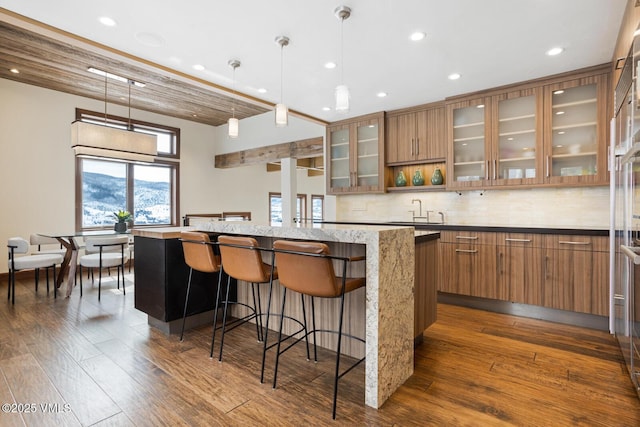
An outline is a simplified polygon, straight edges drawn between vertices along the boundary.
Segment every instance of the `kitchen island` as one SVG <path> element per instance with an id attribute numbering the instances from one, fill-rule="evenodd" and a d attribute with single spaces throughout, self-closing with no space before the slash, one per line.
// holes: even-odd
<path id="1" fill-rule="evenodd" d="M 273 226 L 249 222 L 215 222 L 198 224 L 197 229 L 216 234 L 236 234 L 256 237 L 262 246 L 269 247 L 274 239 L 296 239 L 328 242 L 333 253 L 340 255 L 366 255 L 365 275 L 366 279 L 366 293 L 362 299 L 364 308 L 354 303 L 346 307 L 350 318 L 363 317 L 365 340 L 365 404 L 378 409 L 413 372 L 414 316 L 414 228 L 404 226 L 378 226 L 327 224 L 295 224 L 291 226 Z M 182 229 L 194 230 L 194 227 L 182 228 L 181 227 L 134 230 L 135 239 L 176 239 Z M 137 258 L 146 256 L 141 252 Z"/>

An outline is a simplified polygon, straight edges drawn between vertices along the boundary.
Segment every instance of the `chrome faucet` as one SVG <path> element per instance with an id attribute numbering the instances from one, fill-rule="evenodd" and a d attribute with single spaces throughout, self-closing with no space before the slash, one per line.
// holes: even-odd
<path id="1" fill-rule="evenodd" d="M 445 222 L 445 217 L 443 212 L 440 211 L 436 213 L 441 216 L 441 223 L 444 224 Z"/>
<path id="2" fill-rule="evenodd" d="M 420 203 L 419 204 L 419 215 L 416 217 L 420 218 L 422 217 L 422 204 L 421 200 L 417 199 L 412 199 L 412 204 L 416 202 Z M 416 216 L 415 213 L 415 211 L 411 211 L 413 212 L 413 218 L 415 221 Z"/>

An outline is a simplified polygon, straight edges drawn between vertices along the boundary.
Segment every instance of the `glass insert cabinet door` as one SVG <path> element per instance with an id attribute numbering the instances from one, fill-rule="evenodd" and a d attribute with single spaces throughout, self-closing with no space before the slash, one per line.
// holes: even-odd
<path id="1" fill-rule="evenodd" d="M 352 178 L 350 160 L 350 132 L 349 125 L 345 125 L 338 128 L 330 130 L 329 135 L 330 163 L 330 178 L 329 187 L 332 189 L 349 188 L 352 184 Z"/>
<path id="2" fill-rule="evenodd" d="M 368 187 L 372 188 L 378 186 L 379 178 L 379 131 L 377 123 L 368 123 L 364 124 L 357 124 L 356 129 L 357 153 L 356 178 L 358 187 Z"/>
<path id="3" fill-rule="evenodd" d="M 489 150 L 486 139 L 486 128 L 488 107 L 483 99 L 479 99 L 455 105 L 450 106 L 450 119 L 453 123 L 451 151 L 450 158 L 453 158 L 453 186 L 479 186 L 485 184 L 488 179 L 487 168 Z"/>
<path id="4" fill-rule="evenodd" d="M 550 101 L 550 107 L 546 112 L 546 123 L 551 123 L 546 132 L 547 139 L 545 165 L 545 171 L 547 179 L 552 182 L 590 182 L 602 179 L 607 172 L 606 161 L 606 150 L 602 150 L 598 141 L 606 141 L 606 129 L 602 124 L 607 121 L 601 117 L 605 114 L 604 109 L 605 100 L 602 94 L 602 88 L 605 83 L 605 78 L 600 76 L 568 82 L 564 84 L 547 87 L 545 95 Z"/>
<path id="5" fill-rule="evenodd" d="M 520 96 L 508 99 L 496 99 L 497 111 L 497 127 L 496 146 L 493 158 L 492 173 L 492 180 L 506 180 L 513 184 L 520 183 L 531 183 L 536 182 L 537 175 L 537 161 L 539 148 L 537 127 L 538 123 L 537 117 L 542 117 L 538 114 L 538 96 L 534 93 L 526 96 Z"/>

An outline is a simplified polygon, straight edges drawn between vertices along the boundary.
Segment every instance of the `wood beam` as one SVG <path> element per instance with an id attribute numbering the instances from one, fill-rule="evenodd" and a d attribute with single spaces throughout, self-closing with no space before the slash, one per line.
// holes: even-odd
<path id="1" fill-rule="evenodd" d="M 279 161 L 284 158 L 293 158 L 300 159 L 321 156 L 323 155 L 323 137 L 317 137 L 291 142 L 262 147 L 230 153 L 218 155 L 215 156 L 215 168 L 228 168 L 266 163 Z"/>

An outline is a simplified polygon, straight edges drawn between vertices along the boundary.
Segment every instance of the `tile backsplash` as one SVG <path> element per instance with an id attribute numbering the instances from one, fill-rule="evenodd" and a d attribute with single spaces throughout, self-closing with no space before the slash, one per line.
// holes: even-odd
<path id="1" fill-rule="evenodd" d="M 373 194 L 338 196 L 336 202 L 336 220 L 341 221 L 373 220 L 394 221 L 411 221 L 415 210 L 416 217 L 419 213 L 419 203 L 411 200 L 418 199 L 422 202 L 423 217 L 429 209 L 431 218 L 439 220 L 438 212 L 444 212 L 446 224 L 473 225 L 555 227 L 582 227 L 609 228 L 609 186 L 598 187 L 550 188 L 515 190 L 486 190 L 464 191 L 459 194 L 453 191 Z"/>

